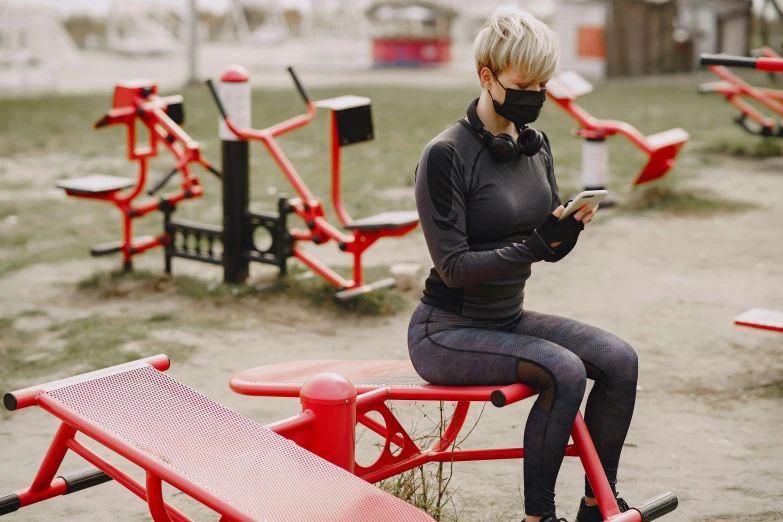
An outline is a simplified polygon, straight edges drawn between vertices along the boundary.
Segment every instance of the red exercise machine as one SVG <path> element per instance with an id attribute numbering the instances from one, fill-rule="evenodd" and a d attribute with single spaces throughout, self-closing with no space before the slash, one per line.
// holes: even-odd
<path id="1" fill-rule="evenodd" d="M 335 416 L 351 402 L 350 410 L 355 422 L 380 435 L 385 441 L 378 459 L 367 467 L 357 464 L 354 457 L 353 434 L 341 436 L 333 432 L 326 434 L 318 441 L 310 440 L 310 450 L 318 453 L 318 448 L 327 447 L 344 452 L 340 459 L 345 468 L 369 482 L 377 482 L 430 462 L 457 462 L 524 458 L 524 448 L 464 449 L 456 447 L 458 435 L 465 422 L 471 402 L 490 402 L 497 407 L 504 407 L 537 394 L 536 390 L 520 383 L 503 386 L 439 386 L 429 384 L 418 376 L 409 360 L 308 360 L 263 366 L 242 372 L 231 380 L 230 386 L 237 393 L 255 396 L 300 397 L 304 413 L 314 389 L 321 387 L 337 376 L 353 384 L 354 391 L 342 402 L 338 399 L 330 403 Z M 567 447 L 565 456 L 579 457 L 595 494 L 605 522 L 649 522 L 673 511 L 678 503 L 676 495 L 670 492 L 663 493 L 624 513 L 620 512 L 581 414 L 578 412 L 571 434 L 574 443 Z M 439 439 L 429 448 L 419 447 L 385 403 L 393 400 L 416 401 L 455 401 L 457 405 L 450 422 Z M 300 419 L 295 417 L 273 425 L 302 446 L 306 443 L 297 436 Z M 383 425 L 367 415 L 373 411 L 384 419 Z M 335 444 L 336 440 L 347 441 L 345 445 Z M 354 402 L 352 393 L 358 393 Z"/>
<path id="2" fill-rule="evenodd" d="M 752 134 L 771 137 L 783 137 L 783 123 L 779 119 L 775 130 L 776 121 L 752 106 L 742 98 L 748 98 L 776 113 L 778 117 L 783 118 L 783 91 L 775 89 L 763 88 L 757 88 L 731 72 L 726 66 L 717 64 L 709 64 L 708 69 L 723 80 L 701 84 L 697 91 L 701 93 L 716 93 L 721 95 L 742 113 L 734 121 L 746 131 Z M 782 58 L 776 52 L 767 46 L 760 49 L 764 58 L 778 59 Z M 753 57 L 747 60 L 755 60 Z M 750 123 L 748 119 L 756 124 Z"/>
<path id="3" fill-rule="evenodd" d="M 302 393 L 303 414 L 265 427 L 225 407 L 163 373 L 171 364 L 165 354 L 9 393 L 3 397 L 6 408 L 12 411 L 35 405 L 62 421 L 30 487 L 0 495 L 0 516 L 58 496 L 70 494 L 114 480 L 147 503 L 154 522 L 188 522 L 192 520 L 163 499 L 163 482 L 217 513 L 221 522 L 297 522 L 313 520 L 328 522 L 394 522 L 402 520 L 414 522 L 434 522 L 431 517 L 411 505 L 375 487 L 341 467 L 340 455 L 352 448 L 356 393 L 350 383 L 334 376 L 319 380 Z M 68 451 L 80 456 L 95 468 L 68 475 L 56 475 Z M 144 485 L 104 457 L 107 451 L 142 469 L 146 477 Z M 100 445 L 101 455 L 89 447 Z"/>
<path id="4" fill-rule="evenodd" d="M 95 246 L 91 250 L 93 257 L 122 252 L 125 271 L 131 269 L 133 256 L 158 246 L 165 246 L 168 240 L 167 235 L 132 237 L 132 220 L 158 210 L 171 211 L 180 201 L 201 196 L 203 191 L 198 178 L 191 170 L 190 164 L 197 163 L 220 177 L 220 173 L 201 157 L 199 145 L 179 127 L 185 121 L 181 96 L 159 97 L 156 83 L 146 80 L 138 80 L 118 84 L 115 89 L 112 109 L 95 124 L 95 129 L 118 124 L 127 126 L 127 156 L 130 161 L 139 161 L 139 173 L 136 181 L 124 177 L 96 175 L 64 180 L 56 184 L 70 196 L 110 202 L 117 206 L 123 217 L 123 240 Z M 159 143 L 171 152 L 176 161 L 175 167 L 148 191 L 149 196 L 155 194 L 179 171 L 183 176 L 179 192 L 164 196 L 158 201 L 135 207 L 133 201 L 142 193 L 147 181 L 147 160 L 157 156 Z M 136 145 L 136 124 L 137 120 L 149 130 L 149 143 L 145 146 Z M 134 186 L 130 192 L 120 192 Z"/>
<path id="5" fill-rule="evenodd" d="M 299 197 L 287 201 L 287 209 L 303 220 L 308 229 L 290 229 L 290 237 L 293 242 L 292 255 L 340 290 L 334 295 L 340 299 L 345 299 L 380 288 L 394 285 L 394 279 L 386 279 L 369 284 L 363 282 L 361 257 L 364 252 L 378 240 L 384 237 L 401 237 L 412 231 L 419 224 L 417 211 L 386 212 L 353 221 L 343 205 L 341 197 L 340 158 L 342 147 L 370 140 L 374 138 L 369 97 L 343 96 L 313 102 L 290 66 L 288 70 L 307 108 L 307 112 L 262 130 L 250 129 L 249 102 L 240 103 L 236 111 L 229 105 L 230 101 L 221 99 L 211 81 L 207 82 L 226 126 L 238 139 L 261 141 L 279 166 Z M 322 201 L 313 195 L 275 140 L 280 135 L 305 126 L 314 119 L 317 107 L 329 109 L 331 114 L 331 152 L 332 204 L 345 233 L 327 221 Z M 344 278 L 295 243 L 307 240 L 318 245 L 335 240 L 341 250 L 353 256 L 353 279 Z M 234 75 L 246 75 L 243 68 L 234 66 L 230 72 Z M 247 129 L 236 123 L 240 121 L 248 123 Z"/>
<path id="6" fill-rule="evenodd" d="M 727 66 L 732 66 L 750 68 L 771 72 L 783 72 L 783 58 L 777 55 L 771 57 L 768 53 L 760 58 L 750 58 L 734 56 L 701 54 L 701 64 L 708 65 L 711 69 L 718 68 L 723 69 Z M 734 322 L 738 325 L 783 333 L 783 312 L 754 308 L 735 317 Z M 782 135 L 779 127 L 778 135 Z M 735 99 L 732 103 L 739 101 Z"/>
<path id="7" fill-rule="evenodd" d="M 575 71 L 565 71 L 555 75 L 547 85 L 547 96 L 554 101 L 580 125 L 575 134 L 584 139 L 582 175 L 583 183 L 586 189 L 604 189 L 607 183 L 608 155 L 605 142 L 606 138 L 616 134 L 624 136 L 647 156 L 648 160 L 633 182 L 635 186 L 662 178 L 671 169 L 680 150 L 690 137 L 681 127 L 646 136 L 628 123 L 614 120 L 602 120 L 594 117 L 576 103 L 576 99 L 593 91 L 593 86 Z"/>

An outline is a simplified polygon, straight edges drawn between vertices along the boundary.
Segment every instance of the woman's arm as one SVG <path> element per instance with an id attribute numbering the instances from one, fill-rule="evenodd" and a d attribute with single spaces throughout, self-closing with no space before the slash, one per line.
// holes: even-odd
<path id="1" fill-rule="evenodd" d="M 546 134 L 541 131 L 544 138 L 545 145 L 543 149 L 547 156 L 547 177 L 552 193 L 552 200 L 551 211 L 553 211 L 562 204 L 559 194 L 559 190 L 554 172 L 553 156 L 550 143 Z"/>
<path id="2" fill-rule="evenodd" d="M 514 243 L 506 247 L 489 251 L 475 252 L 469 249 L 466 227 L 465 182 L 464 167 L 453 145 L 442 140 L 428 145 L 417 168 L 415 194 L 420 221 L 434 266 L 446 285 L 452 289 L 482 284 L 492 281 L 513 277 L 517 271 L 526 270 L 526 265 L 540 260 L 525 243 Z"/>

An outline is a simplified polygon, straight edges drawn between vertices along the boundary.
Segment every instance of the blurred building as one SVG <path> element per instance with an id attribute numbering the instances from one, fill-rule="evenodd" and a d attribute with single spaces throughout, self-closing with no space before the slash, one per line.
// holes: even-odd
<path id="1" fill-rule="evenodd" d="M 57 11 L 41 7 L 28 6 L 20 4 L 0 4 L 0 90 L 18 93 L 29 93 L 56 88 L 61 69 L 78 63 L 80 54 L 76 46 L 66 31 Z"/>

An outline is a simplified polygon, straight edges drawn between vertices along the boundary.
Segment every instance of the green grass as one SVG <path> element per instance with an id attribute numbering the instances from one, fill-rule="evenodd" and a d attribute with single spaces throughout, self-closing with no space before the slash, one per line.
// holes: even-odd
<path id="1" fill-rule="evenodd" d="M 740 213 L 759 207 L 753 203 L 720 197 L 707 189 L 697 189 L 680 188 L 669 185 L 654 185 L 650 187 L 637 189 L 620 208 L 623 214 L 637 214 L 641 212 L 657 212 L 681 216 L 707 217 L 718 214 L 735 213 Z"/>
<path id="2" fill-rule="evenodd" d="M 350 215 L 360 218 L 384 210 L 414 209 L 413 198 L 390 200 L 379 197 L 380 190 L 413 185 L 415 168 L 426 143 L 463 114 L 466 103 L 479 93 L 473 88 L 431 89 L 350 85 L 344 88 L 312 89 L 315 99 L 350 93 L 372 97 L 376 140 L 343 149 L 343 198 Z M 111 105 L 110 91 L 96 95 L 0 99 L 0 156 L 31 160 L 57 154 L 57 162 L 45 163 L 45 174 L 51 179 L 99 173 L 136 177 L 136 164 L 122 163 L 125 152 L 125 129 L 119 126 L 94 130 L 92 125 Z M 684 157 L 721 149 L 723 143 L 756 155 L 778 153 L 774 142 L 745 134 L 733 124 L 734 109 L 718 97 L 697 95 L 696 84 L 703 79 L 694 76 L 606 82 L 579 102 L 597 117 L 629 121 L 645 135 L 681 126 L 690 132 L 692 139 L 680 155 Z M 110 204 L 74 199 L 33 201 L 11 199 L 0 202 L 0 220 L 17 215 L 16 225 L 0 227 L 0 277 L 33 264 L 87 258 L 89 245 L 120 239 L 121 222 L 116 209 Z M 281 137 L 279 142 L 313 193 L 325 200 L 328 218 L 334 220 L 330 199 L 328 116 L 323 110 L 310 125 Z M 574 122 L 550 101 L 537 124 L 551 139 L 560 191 L 568 196 L 580 190 L 581 141 L 572 135 Z M 220 146 L 216 130 L 216 111 L 205 86 L 185 88 L 186 131 L 201 144 L 204 156 L 216 164 L 220 164 Z M 251 144 L 251 209 L 274 210 L 279 194 L 296 195 L 261 143 Z M 302 112 L 303 106 L 294 88 L 254 90 L 253 95 L 253 122 L 256 127 L 268 126 Z M 176 217 L 214 224 L 221 223 L 219 179 L 197 168 L 205 189 L 204 197 L 179 204 Z M 610 191 L 629 185 L 643 165 L 646 157 L 620 137 L 610 139 Z M 697 199 L 682 194 L 653 198 L 658 211 L 678 213 L 680 208 L 705 206 Z M 135 234 L 155 234 L 161 231 L 161 216 L 153 213 L 133 222 Z M 150 162 L 150 178 L 153 182 L 171 167 L 172 158 L 161 148 L 160 157 Z M 668 177 L 680 179 L 693 175 L 696 161 L 680 161 Z M 10 192 L 30 191 L 28 179 L 11 179 Z M 197 283 L 181 290 L 196 297 L 204 291 Z M 650 208 L 650 203 L 635 203 L 631 211 Z M 297 295 L 297 285 L 285 289 Z M 317 288 L 306 290 L 316 296 Z M 158 250 L 146 256 L 162 255 Z"/>
<path id="3" fill-rule="evenodd" d="M 0 392 L 32 384 L 41 378 L 54 379 L 119 364 L 159 353 L 166 353 L 177 360 L 185 360 L 191 352 L 191 347 L 181 344 L 150 339 L 150 333 L 155 329 L 169 329 L 179 327 L 181 323 L 173 319 L 161 319 L 117 318 L 94 315 L 66 321 L 51 321 L 47 328 L 29 330 L 15 327 L 15 320 L 28 314 L 0 318 L 0 357 L 4 363 L 4 370 L 0 375 Z M 35 312 L 40 316 L 46 316 L 41 312 Z"/>
<path id="4" fill-rule="evenodd" d="M 760 158 L 777 157 L 783 155 L 783 148 L 781 144 L 780 138 L 776 138 L 764 137 L 752 144 L 744 143 L 738 143 L 731 141 L 721 141 L 706 147 L 706 152 L 717 153 L 722 153 L 740 157 Z"/>
<path id="5" fill-rule="evenodd" d="M 329 309 L 342 313 L 361 315 L 390 315 L 409 309 L 414 299 L 403 289 L 383 289 L 345 301 L 334 300 L 335 288 L 308 270 L 290 263 L 289 271 L 286 277 L 251 281 L 247 284 L 237 285 L 224 284 L 187 275 L 168 276 L 147 271 L 120 272 L 97 272 L 77 284 L 79 289 L 96 293 L 102 298 L 124 297 L 159 292 L 169 292 L 197 301 L 205 301 L 216 306 L 249 298 L 286 298 L 301 302 L 320 309 Z M 389 277 L 388 267 L 369 267 L 363 272 L 367 282 Z M 350 277 L 350 270 L 338 267 L 336 271 L 345 277 Z"/>
<path id="6" fill-rule="evenodd" d="M 783 398 L 783 379 L 781 379 L 764 385 L 759 388 L 760 394 L 762 397 L 769 398 Z"/>

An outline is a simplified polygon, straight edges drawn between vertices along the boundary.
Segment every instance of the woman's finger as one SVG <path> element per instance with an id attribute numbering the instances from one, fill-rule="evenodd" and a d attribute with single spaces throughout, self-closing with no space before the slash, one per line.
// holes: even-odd
<path id="1" fill-rule="evenodd" d="M 590 222 L 594 217 L 597 210 L 597 207 L 591 211 L 584 216 L 582 220 L 583 223 L 586 224 Z"/>
<path id="2" fill-rule="evenodd" d="M 561 205 L 557 207 L 553 212 L 554 216 L 559 218 L 562 214 L 565 208 L 563 205 Z"/>
<path id="3" fill-rule="evenodd" d="M 581 221 L 585 215 L 589 212 L 589 205 L 585 203 L 574 215 L 574 216 L 577 221 Z"/>

